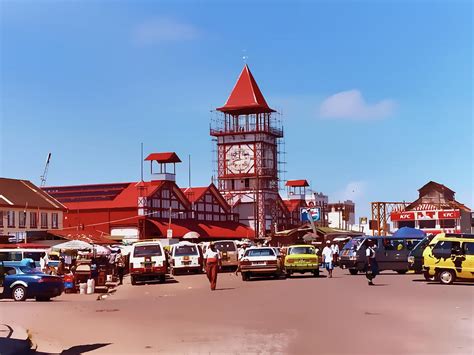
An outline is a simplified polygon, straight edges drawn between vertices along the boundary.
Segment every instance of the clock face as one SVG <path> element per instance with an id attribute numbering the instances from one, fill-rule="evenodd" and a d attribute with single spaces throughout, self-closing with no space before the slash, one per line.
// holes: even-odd
<path id="1" fill-rule="evenodd" d="M 238 174 L 253 173 L 253 163 L 254 153 L 250 146 L 246 145 L 234 145 L 229 148 L 226 154 L 226 165 L 229 172 L 234 174 Z"/>

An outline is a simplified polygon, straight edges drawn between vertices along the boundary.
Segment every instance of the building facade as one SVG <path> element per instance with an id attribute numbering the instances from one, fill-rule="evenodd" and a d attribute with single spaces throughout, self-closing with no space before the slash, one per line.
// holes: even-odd
<path id="1" fill-rule="evenodd" d="M 16 241 L 26 241 L 28 236 L 34 233 L 45 232 L 49 230 L 60 230 L 63 226 L 63 212 L 67 209 L 61 203 L 51 196 L 29 181 L 16 179 L 0 178 L 0 235 L 7 236 Z"/>
<path id="2" fill-rule="evenodd" d="M 248 227 L 237 222 L 238 218 L 213 184 L 203 187 L 180 188 L 176 183 L 174 165 L 181 161 L 175 153 L 153 153 L 144 160 L 150 161 L 152 180 L 126 183 L 49 187 L 44 189 L 67 207 L 64 219 L 63 229 L 51 232 L 67 237 L 78 235 L 86 235 L 99 238 L 106 237 L 131 242 L 139 240 L 154 238 L 180 239 L 190 232 L 197 232 L 202 240 L 254 238 L 254 231 Z M 154 172 L 152 167 L 158 165 L 158 171 Z M 172 163 L 173 169 L 168 168 Z"/>
<path id="3" fill-rule="evenodd" d="M 354 227 L 356 223 L 355 218 L 355 206 L 354 202 L 350 200 L 347 200 L 343 202 L 332 203 L 328 203 L 327 210 L 328 221 L 329 227 L 333 228 L 346 230 L 350 230 Z"/>
<path id="4" fill-rule="evenodd" d="M 404 227 L 418 228 L 424 231 L 428 234 L 436 234 L 441 232 L 456 233 L 470 233 L 471 217 L 471 210 L 466 206 L 455 200 L 455 192 L 447 187 L 436 182 L 430 181 L 418 190 L 419 194 L 419 198 L 401 210 L 391 212 L 390 219 L 395 230 Z"/>

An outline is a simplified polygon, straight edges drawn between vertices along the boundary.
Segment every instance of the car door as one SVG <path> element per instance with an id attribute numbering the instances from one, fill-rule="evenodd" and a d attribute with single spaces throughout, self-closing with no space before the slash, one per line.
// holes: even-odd
<path id="1" fill-rule="evenodd" d="M 460 276 L 464 278 L 473 279 L 474 279 L 474 242 L 463 242 L 462 246 L 464 259 L 462 262 L 462 271 Z"/>
<path id="2" fill-rule="evenodd" d="M 3 263 L 4 262 L 0 262 L 0 298 L 3 298 L 4 284 L 6 273 L 5 274 L 5 269 Z"/>
<path id="3" fill-rule="evenodd" d="M 383 259 L 381 267 L 382 270 L 407 270 L 407 255 L 405 241 L 404 239 L 398 239 L 386 238 L 382 240 L 383 248 Z"/>

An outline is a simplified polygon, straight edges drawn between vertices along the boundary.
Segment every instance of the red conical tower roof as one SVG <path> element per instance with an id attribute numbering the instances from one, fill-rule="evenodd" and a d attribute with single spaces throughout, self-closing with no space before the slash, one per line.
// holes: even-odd
<path id="1" fill-rule="evenodd" d="M 275 110 L 271 109 L 266 102 L 264 97 L 259 88 L 247 64 L 245 65 L 231 93 L 224 106 L 216 109 L 219 111 L 236 115 L 258 113 L 266 113 L 275 112 Z"/>

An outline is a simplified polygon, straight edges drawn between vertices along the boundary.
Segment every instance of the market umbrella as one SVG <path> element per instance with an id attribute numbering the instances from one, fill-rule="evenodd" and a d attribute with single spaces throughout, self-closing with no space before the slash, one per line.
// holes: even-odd
<path id="1" fill-rule="evenodd" d="M 316 237 L 314 233 L 308 233 L 303 236 L 303 240 L 306 242 L 311 242 L 316 240 Z"/>
<path id="2" fill-rule="evenodd" d="M 196 232 L 192 231 L 188 232 L 183 236 L 183 239 L 196 239 L 200 238 L 200 234 Z"/>
<path id="3" fill-rule="evenodd" d="M 51 248 L 54 250 L 83 250 L 88 249 L 92 250 L 93 246 L 90 244 L 86 242 L 78 240 L 73 240 L 59 244 L 56 245 Z"/>
<path id="4" fill-rule="evenodd" d="M 409 237 L 418 238 L 423 238 L 427 235 L 426 234 L 425 232 L 419 229 L 407 227 L 403 227 L 399 229 L 393 234 L 393 237 L 406 238 L 411 238 Z"/>
<path id="5" fill-rule="evenodd" d="M 99 245 L 94 245 L 93 247 L 95 251 L 96 255 L 107 255 L 111 254 L 111 250 L 109 248 Z"/>

